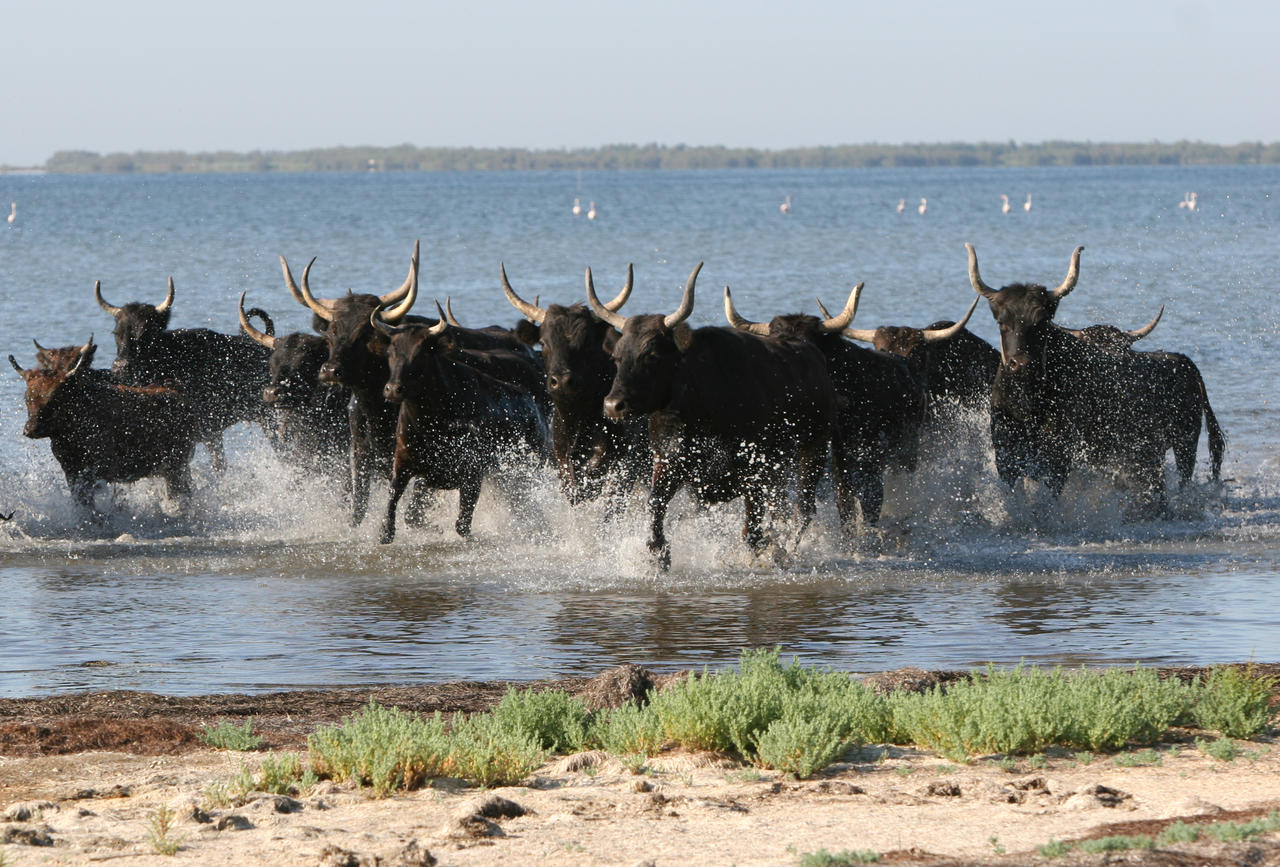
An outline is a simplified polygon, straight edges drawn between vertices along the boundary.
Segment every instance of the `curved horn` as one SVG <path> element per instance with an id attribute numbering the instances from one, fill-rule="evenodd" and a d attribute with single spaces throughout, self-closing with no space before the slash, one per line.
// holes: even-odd
<path id="1" fill-rule="evenodd" d="M 763 336 L 769 336 L 770 330 L 768 323 L 754 322 L 746 319 L 739 315 L 734 307 L 731 296 L 730 288 L 726 285 L 724 289 L 724 312 L 729 324 L 736 329 Z"/>
<path id="2" fill-rule="evenodd" d="M 275 337 L 262 332 L 252 326 L 245 312 L 243 305 L 247 292 L 242 292 L 239 300 L 238 309 L 240 326 L 249 337 L 259 344 L 273 351 L 275 350 Z"/>
<path id="3" fill-rule="evenodd" d="M 604 305 L 608 309 L 615 312 L 619 310 L 628 299 L 631 293 L 633 286 L 633 264 L 628 262 L 627 277 L 624 286 L 618 295 L 612 300 Z"/>
<path id="4" fill-rule="evenodd" d="M 312 294 L 309 288 L 309 272 L 316 259 L 312 258 L 305 267 L 302 276 L 301 289 L 294 283 L 292 275 L 284 257 L 280 256 L 283 274 L 287 285 L 294 297 L 315 314 L 326 321 L 332 322 L 334 314 L 333 306 L 336 302 L 329 300 L 316 299 Z"/>
<path id="5" fill-rule="evenodd" d="M 680 305 L 676 311 L 664 318 L 664 326 L 669 329 L 681 323 L 691 315 L 694 305 L 694 289 L 697 277 L 704 263 L 699 262 L 692 271 L 687 281 Z"/>
<path id="6" fill-rule="evenodd" d="M 588 304 L 595 316 L 620 331 L 628 318 L 610 309 L 599 301 L 595 291 L 590 267 L 587 267 L 585 273 L 585 281 Z"/>
<path id="7" fill-rule="evenodd" d="M 383 306 L 393 305 L 405 298 L 411 291 L 416 292 L 419 260 L 420 240 L 415 240 L 414 250 L 412 255 L 409 273 L 401 287 L 378 297 Z"/>
<path id="8" fill-rule="evenodd" d="M 122 308 L 111 305 L 103 299 L 100 289 L 100 280 L 96 280 L 94 288 L 94 296 L 99 306 L 114 317 L 117 317 L 121 312 Z"/>
<path id="9" fill-rule="evenodd" d="M 977 293 L 989 301 L 993 300 L 998 292 L 983 282 L 980 276 L 975 248 L 972 244 L 966 243 L 969 261 L 969 275 L 971 284 Z"/>
<path id="10" fill-rule="evenodd" d="M 382 318 L 383 308 L 379 306 L 373 309 L 370 314 L 370 324 L 377 331 L 389 337 L 406 331 L 412 326 L 394 325 L 387 322 Z"/>
<path id="11" fill-rule="evenodd" d="M 26 371 L 18 364 L 14 356 L 11 353 L 8 357 L 8 359 L 11 364 L 16 371 L 25 378 Z"/>
<path id="12" fill-rule="evenodd" d="M 80 347 L 79 355 L 75 364 L 66 374 L 67 377 L 74 375 L 80 368 L 88 355 L 94 348 L 93 339 L 93 334 L 85 344 Z"/>
<path id="13" fill-rule="evenodd" d="M 826 332 L 847 331 L 850 323 L 856 314 L 861 292 L 866 282 L 861 282 L 853 287 L 844 307 L 837 316 L 832 317 L 819 302 L 819 306 L 826 317 L 822 323 L 822 327 Z"/>
<path id="14" fill-rule="evenodd" d="M 1136 341 L 1149 335 L 1154 329 L 1160 320 L 1163 314 L 1164 306 L 1162 305 L 1155 317 L 1145 326 L 1136 330 L 1126 332 L 1132 341 Z"/>
<path id="15" fill-rule="evenodd" d="M 158 313 L 164 313 L 168 312 L 174 300 L 175 294 L 174 279 L 170 276 L 168 282 L 167 294 L 165 300 L 155 308 Z"/>
<path id="16" fill-rule="evenodd" d="M 546 315 L 547 311 L 536 304 L 530 304 L 519 297 L 511 286 L 506 275 L 504 263 L 500 263 L 500 272 L 503 289 L 508 301 L 527 319 L 537 325 L 541 325 Z"/>
<path id="17" fill-rule="evenodd" d="M 285 258 L 281 254 L 280 260 L 286 285 L 294 299 L 301 305 L 310 307 L 309 306 L 299 290 L 294 280 Z M 315 261 L 313 256 L 312 262 Z"/>
<path id="18" fill-rule="evenodd" d="M 1079 263 L 1080 255 L 1085 248 L 1082 246 L 1077 246 L 1073 252 L 1070 262 L 1067 276 L 1061 285 L 1050 292 L 1051 296 L 1057 299 L 1061 299 L 1071 292 L 1074 288 L 1078 279 L 1079 273 Z"/>
<path id="19" fill-rule="evenodd" d="M 952 337 L 965 327 L 981 298 L 975 298 L 961 320 L 948 327 L 940 329 L 926 329 L 922 330 L 923 339 L 927 342 L 943 341 Z"/>
<path id="20" fill-rule="evenodd" d="M 384 308 L 379 317 L 391 324 L 398 324 L 412 307 L 417 298 L 418 278 L 418 248 L 416 242 L 414 255 L 411 260 L 409 276 L 406 282 L 408 290 L 401 300 L 392 306 L 386 307 L 390 302 L 383 300 L 382 304 Z M 442 310 L 441 315 L 441 323 L 445 322 L 445 318 Z"/>
<path id="21" fill-rule="evenodd" d="M 448 324 L 459 329 L 463 327 L 460 322 L 458 322 L 451 309 L 451 297 L 447 296 L 444 311 L 444 318 L 447 319 Z"/>
<path id="22" fill-rule="evenodd" d="M 33 338 L 33 343 L 35 347 L 38 352 L 43 352 L 48 351 L 44 347 L 39 344 L 37 340 Z"/>

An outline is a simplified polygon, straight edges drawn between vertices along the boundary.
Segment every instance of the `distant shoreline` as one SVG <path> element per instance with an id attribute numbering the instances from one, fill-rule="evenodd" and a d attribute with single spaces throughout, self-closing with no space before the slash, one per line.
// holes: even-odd
<path id="1" fill-rule="evenodd" d="M 101 154 L 88 151 L 58 151 L 41 166 L 0 166 L 0 173 L 90 174 L 247 172 L 402 171 L 505 171 L 878 168 L 946 167 L 1035 167 L 1112 165 L 1237 165 L 1280 164 L 1280 142 L 1220 145 L 1197 142 L 1104 143 L 1055 141 L 1034 144 L 1016 143 L 863 144 L 780 149 L 734 148 L 719 146 L 617 145 L 580 149 L 442 148 L 349 146 L 290 151 L 215 152 L 147 151 Z"/>

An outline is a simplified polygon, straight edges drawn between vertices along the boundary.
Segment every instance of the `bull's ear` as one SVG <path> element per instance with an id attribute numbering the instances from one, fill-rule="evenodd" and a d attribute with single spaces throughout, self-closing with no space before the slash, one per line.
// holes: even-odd
<path id="1" fill-rule="evenodd" d="M 311 325 L 313 331 L 321 335 L 327 335 L 329 328 L 329 321 L 317 315 L 313 314 Z"/>
<path id="2" fill-rule="evenodd" d="M 530 346 L 536 345 L 540 340 L 540 326 L 525 319 L 520 319 L 517 324 L 515 330 L 515 336 L 523 343 Z"/>
<path id="3" fill-rule="evenodd" d="M 687 351 L 692 342 L 692 333 L 693 329 L 687 324 L 682 322 L 673 329 L 672 335 L 677 348 L 681 352 Z"/>

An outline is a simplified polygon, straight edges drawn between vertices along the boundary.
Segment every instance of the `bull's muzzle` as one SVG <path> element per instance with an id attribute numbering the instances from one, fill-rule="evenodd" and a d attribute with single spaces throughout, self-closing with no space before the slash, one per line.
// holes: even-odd
<path id="1" fill-rule="evenodd" d="M 403 399 L 403 389 L 399 383 L 389 382 L 384 386 L 383 393 L 384 400 L 393 403 L 400 403 Z"/>
<path id="2" fill-rule="evenodd" d="M 624 397 L 617 397 L 610 395 L 604 401 L 603 408 L 605 417 L 614 420 L 626 420 L 632 412 Z"/>

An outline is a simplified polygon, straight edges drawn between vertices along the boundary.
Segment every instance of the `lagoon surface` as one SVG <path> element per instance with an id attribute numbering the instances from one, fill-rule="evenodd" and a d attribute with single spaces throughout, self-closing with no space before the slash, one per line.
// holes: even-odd
<path id="1" fill-rule="evenodd" d="M 111 303 L 162 300 L 169 275 L 177 286 L 172 326 L 235 330 L 238 294 L 273 314 L 279 333 L 308 328 L 309 314 L 286 293 L 277 258 L 284 254 L 296 270 L 316 256 L 310 284 L 322 296 L 395 289 L 404 279 L 414 239 L 422 239 L 421 305 L 447 296 L 464 325 L 515 324 L 497 278 L 500 261 L 523 297 L 568 304 L 583 298 L 583 268 L 591 265 L 600 294 L 612 294 L 634 262 L 637 285 L 626 312 L 671 312 L 692 266 L 704 260 L 693 324 L 722 324 L 721 286 L 731 285 L 739 312 L 752 319 L 840 304 L 854 283 L 866 281 L 856 325 L 921 324 L 961 315 L 971 301 L 964 242 L 976 245 L 987 283 L 1061 282 L 1074 246 L 1085 245 L 1078 288 L 1061 304 L 1057 320 L 1074 328 L 1101 321 L 1136 329 L 1165 305 L 1164 320 L 1140 348 L 1184 351 L 1198 363 L 1229 443 L 1221 486 L 1209 483 L 1204 438 L 1194 486 L 1175 495 L 1168 518 L 1130 524 L 1106 481 L 1079 475 L 1060 504 L 1006 491 L 995 477 L 980 417 L 933 441 L 921 472 L 890 478 L 883 527 L 850 544 L 839 538 L 830 500 L 788 566 L 753 564 L 739 541 L 740 503 L 698 512 L 680 495 L 669 519 L 673 568 L 657 574 L 645 555 L 642 502 L 606 530 L 597 504 L 569 509 L 549 473 L 538 494 L 540 526 L 517 525 L 500 499 L 483 492 L 471 541 L 452 533 L 453 494 L 442 496 L 426 529 L 402 529 L 391 546 L 378 546 L 376 520 L 352 529 L 336 485 L 300 475 L 277 459 L 258 430 L 242 425 L 227 433 L 230 473 L 217 478 L 199 449 L 192 512 L 173 515 L 149 481 L 98 497 L 111 518 L 95 531 L 83 527 L 47 442 L 23 439 L 23 381 L 11 371 L 0 380 L 0 511 L 16 513 L 0 530 L 0 696 L 24 696 L 71 690 L 138 689 L 177 694 L 463 679 L 524 679 L 593 673 L 625 661 L 661 669 L 732 664 L 743 646 L 777 645 L 806 662 L 865 672 L 896 667 L 963 668 L 989 662 L 1088 665 L 1280 661 L 1280 454 L 1276 435 L 1280 326 L 1280 166 L 772 171 L 103 176 L 0 176 L 0 200 L 18 202 L 18 221 L 0 229 L 0 348 L 31 367 L 34 338 L 49 347 L 99 340 L 98 365 L 112 359 L 111 320 L 92 300 L 95 279 Z M 997 332 L 983 304 L 969 327 L 993 343 Z M 597 221 L 571 215 L 574 197 L 598 206 Z M 1196 211 L 1177 207 L 1187 190 L 1199 193 Z"/>

